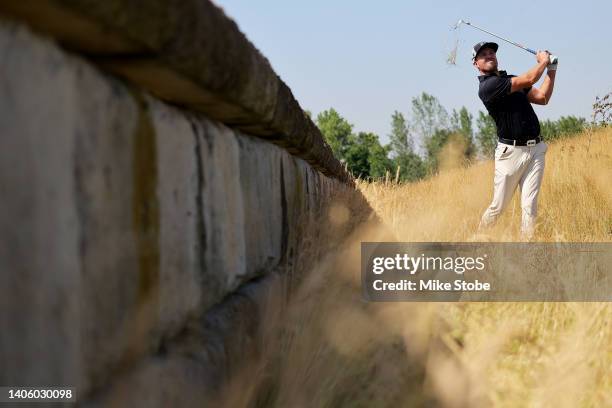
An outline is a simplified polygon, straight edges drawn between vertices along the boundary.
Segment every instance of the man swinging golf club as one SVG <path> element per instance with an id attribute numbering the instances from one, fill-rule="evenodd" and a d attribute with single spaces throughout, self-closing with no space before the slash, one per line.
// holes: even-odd
<path id="1" fill-rule="evenodd" d="M 498 142 L 495 152 L 495 167 L 493 200 L 480 219 L 479 230 L 492 225 L 509 203 L 517 187 L 520 187 L 522 212 L 521 235 L 528 239 L 532 238 L 537 214 L 537 202 L 543 176 L 547 146 L 540 137 L 540 124 L 531 104 L 545 105 L 549 103 L 553 90 L 557 66 L 556 60 L 552 65 L 550 53 L 546 51 L 540 51 L 536 53 L 537 64 L 527 72 L 519 76 L 509 75 L 504 71 L 499 71 L 496 55 L 498 44 L 491 42 L 480 42 L 473 46 L 473 63 L 480 73 L 479 96 L 496 123 Z M 548 73 L 539 89 L 533 86 L 541 77 L 546 69 Z"/>

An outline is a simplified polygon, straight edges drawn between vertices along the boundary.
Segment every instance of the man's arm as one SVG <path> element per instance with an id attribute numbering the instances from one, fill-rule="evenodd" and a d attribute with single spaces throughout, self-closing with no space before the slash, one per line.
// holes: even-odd
<path id="1" fill-rule="evenodd" d="M 533 87 L 527 95 L 529 102 L 536 104 L 543 105 L 547 105 L 552 95 L 553 91 L 556 73 L 556 70 L 548 70 L 546 76 L 542 85 L 540 89 Z"/>
<path id="2" fill-rule="evenodd" d="M 511 93 L 515 92 L 522 89 L 527 88 L 534 85 L 539 80 L 547 66 L 550 62 L 549 53 L 545 51 L 539 51 L 536 55 L 537 65 L 525 73 L 519 76 L 511 78 Z"/>

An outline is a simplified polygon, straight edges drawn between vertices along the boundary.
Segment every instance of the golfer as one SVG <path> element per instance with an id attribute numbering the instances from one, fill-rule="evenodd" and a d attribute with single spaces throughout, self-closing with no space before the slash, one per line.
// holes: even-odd
<path id="1" fill-rule="evenodd" d="M 527 72 L 519 76 L 509 75 L 504 71 L 499 71 L 496 55 L 498 44 L 491 42 L 481 42 L 474 45 L 472 53 L 473 63 L 479 72 L 479 97 L 496 123 L 498 142 L 495 152 L 495 167 L 493 200 L 480 219 L 479 230 L 492 225 L 509 203 L 517 187 L 520 186 L 522 214 L 521 234 L 524 238 L 531 239 L 533 235 L 537 213 L 537 202 L 545 165 L 545 155 L 548 147 L 542 140 L 540 134 L 540 124 L 531 104 L 545 105 L 549 103 L 553 90 L 557 64 L 550 64 L 550 54 L 546 51 L 539 51 L 536 56 L 537 64 Z M 533 86 L 541 77 L 546 69 L 547 74 L 540 89 Z"/>

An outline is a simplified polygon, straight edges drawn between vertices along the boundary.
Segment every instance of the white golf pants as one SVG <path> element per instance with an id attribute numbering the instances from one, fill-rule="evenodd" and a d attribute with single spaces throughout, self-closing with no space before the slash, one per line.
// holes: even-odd
<path id="1" fill-rule="evenodd" d="M 495 168 L 493 200 L 482 216 L 479 228 L 486 227 L 494 223 L 509 203 L 517 187 L 520 186 L 522 214 L 521 233 L 525 238 L 532 238 L 537 214 L 537 202 L 545 165 L 545 157 L 548 147 L 543 141 L 533 146 L 516 146 L 499 143 L 495 150 Z"/>

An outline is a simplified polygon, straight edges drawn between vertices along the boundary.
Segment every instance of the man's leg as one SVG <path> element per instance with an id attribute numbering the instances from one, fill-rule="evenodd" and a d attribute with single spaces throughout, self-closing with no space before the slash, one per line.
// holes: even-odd
<path id="1" fill-rule="evenodd" d="M 501 144 L 496 148 L 495 159 L 495 165 L 494 188 L 493 200 L 482 216 L 478 230 L 493 224 L 509 203 L 517 187 L 525 167 L 521 163 L 523 155 L 520 148 Z"/>
<path id="2" fill-rule="evenodd" d="M 533 148 L 533 154 L 526 170 L 522 176 L 519 183 L 521 191 L 522 221 L 521 226 L 521 233 L 523 237 L 528 239 L 532 238 L 535 228 L 538 207 L 537 203 L 545 166 L 545 155 L 548 148 L 543 141 Z"/>

